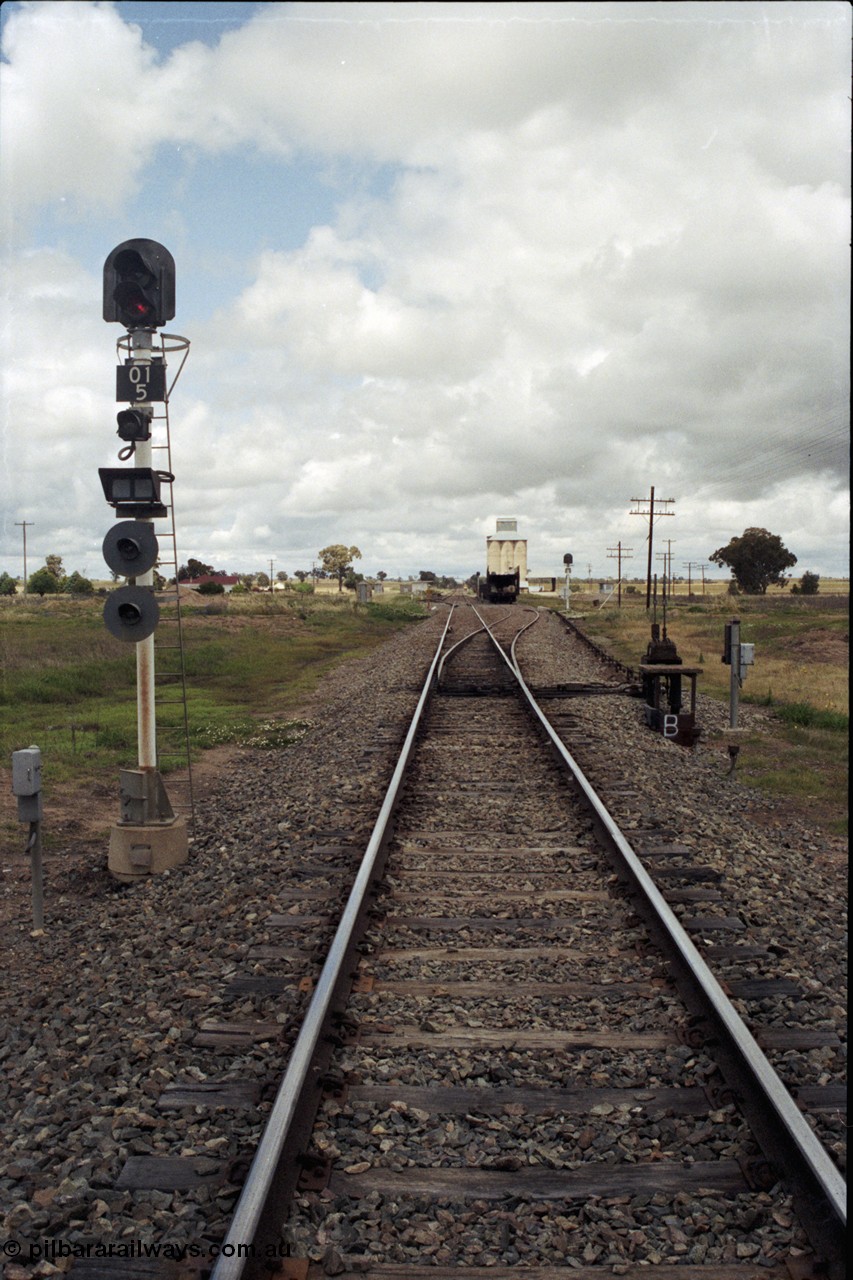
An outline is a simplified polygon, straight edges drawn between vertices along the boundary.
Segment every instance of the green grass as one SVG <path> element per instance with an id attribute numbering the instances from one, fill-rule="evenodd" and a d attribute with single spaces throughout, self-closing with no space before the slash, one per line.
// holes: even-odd
<path id="1" fill-rule="evenodd" d="M 334 681 L 335 668 L 345 660 L 367 655 L 397 629 L 425 616 L 422 605 L 402 597 L 360 607 L 347 595 L 338 600 L 298 597 L 292 602 L 253 597 L 183 610 L 190 741 L 194 752 L 228 743 L 271 748 L 289 746 L 306 728 L 295 712 L 324 681 Z M 17 601 L 0 606 L 0 768 L 9 771 L 11 751 L 34 744 L 42 748 L 46 797 L 52 784 L 73 785 L 83 791 L 94 782 L 115 779 L 118 769 L 136 765 L 136 694 L 135 649 L 110 637 L 101 618 L 103 601 L 72 602 L 59 599 L 40 604 Z M 171 707 L 158 710 L 158 741 L 166 773 L 183 733 L 183 708 Z M 158 636 L 167 633 L 175 610 L 164 604 Z M 165 660 L 157 657 L 158 672 L 165 670 Z"/>
<path id="2" fill-rule="evenodd" d="M 802 728 L 815 728 L 832 733 L 848 735 L 849 727 L 849 716 L 838 712 L 822 710 L 807 703 L 798 702 L 794 703 L 783 703 L 776 710 L 778 716 L 787 724 Z"/>
<path id="3" fill-rule="evenodd" d="M 846 733 L 842 735 L 835 729 L 805 727 L 784 719 L 782 731 L 772 734 L 750 735 L 742 747 L 737 771 L 742 781 L 773 797 L 785 801 L 816 824 L 835 834 L 846 834 L 847 747 Z"/>

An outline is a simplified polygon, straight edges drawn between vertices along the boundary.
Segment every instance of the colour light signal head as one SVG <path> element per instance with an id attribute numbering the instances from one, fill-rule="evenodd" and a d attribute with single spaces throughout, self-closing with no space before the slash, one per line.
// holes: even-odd
<path id="1" fill-rule="evenodd" d="M 104 608 L 104 621 L 109 631 L 117 638 L 125 642 L 138 643 L 152 635 L 159 621 L 159 606 L 150 588 L 134 586 L 126 586 L 109 593 Z"/>
<path id="2" fill-rule="evenodd" d="M 114 249 L 107 258 L 104 267 L 103 317 L 107 322 L 118 321 L 130 331 L 138 329 L 154 330 L 173 318 L 175 313 L 175 265 L 171 254 L 159 243 L 145 239 L 136 239 L 125 242 Z"/>
<path id="3" fill-rule="evenodd" d="M 118 524 L 109 531 L 104 540 L 103 549 L 104 559 L 111 570 L 125 577 L 138 577 L 154 567 L 159 554 L 159 544 L 151 523 L 137 520 L 128 520 Z"/>

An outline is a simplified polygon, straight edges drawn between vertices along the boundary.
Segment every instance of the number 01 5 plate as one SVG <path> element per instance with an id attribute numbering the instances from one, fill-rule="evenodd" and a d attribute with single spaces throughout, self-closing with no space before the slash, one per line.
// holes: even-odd
<path id="1" fill-rule="evenodd" d="M 125 364 L 117 366 L 116 401 L 135 403 L 165 401 L 166 397 L 166 369 L 163 361 L 156 361 L 151 363 L 130 361 Z"/>

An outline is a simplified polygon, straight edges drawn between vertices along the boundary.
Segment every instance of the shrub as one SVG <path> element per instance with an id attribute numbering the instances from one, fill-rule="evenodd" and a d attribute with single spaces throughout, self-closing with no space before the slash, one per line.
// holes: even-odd
<path id="1" fill-rule="evenodd" d="M 90 595 L 94 594 L 94 587 L 93 583 L 78 572 L 76 571 L 63 581 L 62 586 L 62 591 L 65 594 L 82 595 Z"/>
<path id="2" fill-rule="evenodd" d="M 802 576 L 799 584 L 795 584 L 792 588 L 792 594 L 814 595 L 818 594 L 819 590 L 820 576 L 807 570 Z"/>

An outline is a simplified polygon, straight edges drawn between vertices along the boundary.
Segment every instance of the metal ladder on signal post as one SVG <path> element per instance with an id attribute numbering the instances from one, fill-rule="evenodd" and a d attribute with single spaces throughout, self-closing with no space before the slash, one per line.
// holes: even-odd
<path id="1" fill-rule="evenodd" d="M 189 827 L 194 827 L 195 815 L 186 677 L 184 636 L 180 594 L 169 415 L 169 397 L 188 357 L 189 341 L 161 333 L 160 338 L 164 363 L 167 351 L 183 351 L 183 357 L 172 381 L 167 387 L 162 413 L 154 415 L 153 422 L 161 422 L 164 428 L 164 442 L 152 445 L 152 451 L 166 454 L 163 483 L 168 485 L 168 528 L 157 533 L 161 551 L 156 570 L 168 580 L 172 576 L 174 584 L 174 604 L 161 611 L 159 624 L 154 636 L 155 658 L 155 709 L 158 769 L 167 776 L 170 801 L 176 814 L 185 818 Z M 168 340 L 180 344 L 166 348 Z"/>

